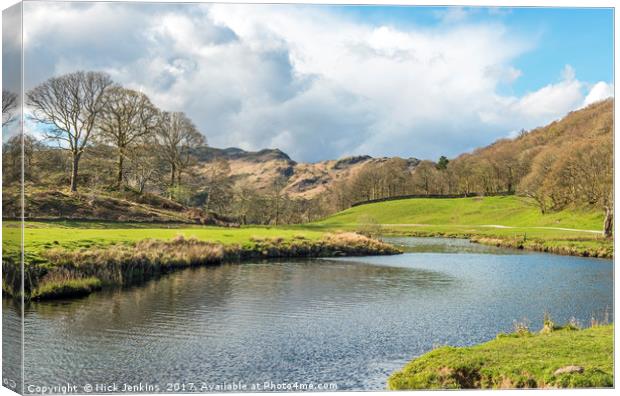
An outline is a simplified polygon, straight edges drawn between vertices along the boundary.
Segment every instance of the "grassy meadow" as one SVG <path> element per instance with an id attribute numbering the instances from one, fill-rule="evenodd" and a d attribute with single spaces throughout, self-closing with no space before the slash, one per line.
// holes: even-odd
<path id="1" fill-rule="evenodd" d="M 535 334 L 527 332 L 520 334 L 501 334 L 495 339 L 488 342 L 470 347 L 440 347 L 413 360 L 400 371 L 393 374 L 388 381 L 388 387 L 392 390 L 482 388 L 528 388 L 609 387 L 613 386 L 613 325 L 603 325 L 580 330 L 569 327 L 546 333 Z M 563 373 L 556 371 L 569 366 L 579 367 L 579 371 Z"/>
<path id="2" fill-rule="evenodd" d="M 124 286 L 142 283 L 147 280 L 178 269 L 202 265 L 213 265 L 225 262 L 235 262 L 250 259 L 351 256 L 398 254 L 400 250 L 384 242 L 351 232 L 334 233 L 296 228 L 243 227 L 239 228 L 203 226 L 139 224 L 100 222 L 28 222 L 24 230 L 26 297 L 40 299 L 75 297 L 85 295 L 104 286 Z M 3 280 L 3 292 L 14 297 L 21 294 L 21 272 L 19 265 L 20 232 L 18 222 L 5 222 L 3 226 L 3 269 L 5 276 Z"/>
<path id="3" fill-rule="evenodd" d="M 67 250 L 98 248 L 120 244 L 131 244 L 148 239 L 169 240 L 179 236 L 226 245 L 253 246 L 254 240 L 275 238 L 290 240 L 300 237 L 310 240 L 318 240 L 327 232 L 358 231 L 376 234 L 399 235 L 468 237 L 478 242 L 539 250 L 559 248 L 575 248 L 570 254 L 609 257 L 613 256 L 613 242 L 602 237 L 600 231 L 604 215 L 598 211 L 565 210 L 544 215 L 525 198 L 514 196 L 441 199 L 408 199 L 369 204 L 353 207 L 315 223 L 273 227 L 266 226 L 224 227 L 181 224 L 162 224 L 127 222 L 112 222 L 56 221 L 50 222 L 28 221 L 24 231 L 26 254 L 37 262 L 42 251 L 60 247 Z M 19 250 L 19 221 L 3 221 L 5 250 Z"/>
<path id="4" fill-rule="evenodd" d="M 515 196 L 492 197 L 451 198 L 447 199 L 417 198 L 388 201 L 357 206 L 350 208 L 311 225 L 314 229 L 337 230 L 358 230 L 389 235 L 434 236 L 464 237 L 482 243 L 562 254 L 613 258 L 613 240 L 602 237 L 603 212 L 599 211 L 576 209 L 569 209 L 544 214 L 527 198 Z"/>
<path id="5" fill-rule="evenodd" d="M 529 228 L 534 227 L 556 227 L 602 231 L 603 215 L 602 211 L 566 210 L 545 214 L 541 214 L 540 210 L 527 198 L 512 195 L 507 196 L 458 198 L 437 199 L 433 198 L 419 198 L 395 200 L 356 206 L 329 217 L 317 223 L 329 226 L 345 226 L 358 223 L 363 216 L 369 217 L 382 224 L 407 227 L 442 226 L 473 226 L 498 225 Z"/>
<path id="6" fill-rule="evenodd" d="M 250 244 L 254 238 L 279 238 L 290 239 L 297 236 L 302 236 L 311 240 L 319 239 L 325 232 L 318 230 L 309 230 L 292 227 L 288 228 L 252 227 L 230 228 L 211 226 L 194 226 L 185 224 L 171 225 L 140 223 L 84 222 L 27 222 L 24 232 L 26 249 L 31 252 L 39 252 L 44 249 L 59 247 L 71 250 L 83 248 L 102 247 L 109 245 L 123 243 L 132 243 L 147 239 L 158 239 L 167 240 L 180 236 L 218 243 L 226 245 L 237 244 L 242 246 Z M 19 222 L 4 221 L 4 229 L 20 226 Z M 14 233 L 7 233 L 15 238 L 19 236 Z"/>
<path id="7" fill-rule="evenodd" d="M 389 251 L 384 245 L 375 245 L 374 240 L 354 238 L 335 240 L 332 235 L 354 231 L 371 236 L 387 235 L 436 236 L 464 237 L 480 243 L 563 254 L 609 258 L 613 257 L 613 242 L 603 237 L 599 231 L 603 213 L 580 210 L 566 210 L 543 215 L 526 199 L 514 196 L 441 199 L 407 199 L 356 206 L 314 223 L 273 227 L 266 226 L 222 227 L 184 224 L 95 221 L 27 221 L 24 231 L 27 268 L 33 281 L 32 289 L 33 295 L 75 294 L 91 292 L 104 284 L 124 284 L 125 280 L 106 273 L 102 275 L 97 269 L 113 262 L 123 274 L 126 268 L 131 268 L 130 278 L 135 278 L 135 273 L 155 275 L 159 272 L 192 265 L 202 261 L 215 263 L 235 257 L 279 257 L 375 254 L 383 254 Z M 6 257 L 19 257 L 19 222 L 5 221 L 3 225 L 3 252 Z M 16 289 L 5 282 L 3 286 L 5 291 Z M 132 261 L 147 265 L 136 269 Z M 8 260 L 5 269 L 11 273 L 11 264 Z M 176 244 L 171 248 L 161 244 Z"/>

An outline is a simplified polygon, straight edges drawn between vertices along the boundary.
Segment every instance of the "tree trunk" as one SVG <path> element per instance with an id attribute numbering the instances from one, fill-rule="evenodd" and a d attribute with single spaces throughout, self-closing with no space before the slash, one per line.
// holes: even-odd
<path id="1" fill-rule="evenodd" d="M 275 225 L 277 226 L 279 223 L 280 208 L 279 207 L 279 198 L 280 197 L 276 196 L 275 214 Z"/>
<path id="2" fill-rule="evenodd" d="M 179 186 L 182 184 L 181 178 L 182 170 L 183 169 L 179 169 L 176 174 L 176 185 Z"/>
<path id="3" fill-rule="evenodd" d="M 205 211 L 206 212 L 208 213 L 210 209 L 210 206 L 212 194 L 212 189 L 210 186 L 207 191 L 207 197 L 204 205 Z"/>
<path id="4" fill-rule="evenodd" d="M 80 156 L 80 154 L 76 153 L 72 153 L 72 170 L 71 177 L 70 188 L 72 192 L 77 192 L 77 188 L 78 168 Z"/>
<path id="5" fill-rule="evenodd" d="M 122 150 L 119 150 L 118 164 L 117 183 L 117 187 L 122 187 L 123 183 L 123 166 L 124 158 Z"/>
<path id="6" fill-rule="evenodd" d="M 175 185 L 175 182 L 176 168 L 174 163 L 171 163 L 170 182 L 169 195 L 169 199 L 172 199 L 173 197 L 173 189 Z"/>
<path id="7" fill-rule="evenodd" d="M 610 238 L 612 236 L 613 228 L 613 211 L 611 207 L 607 206 L 606 205 L 605 210 L 604 229 L 603 233 L 606 238 Z"/>

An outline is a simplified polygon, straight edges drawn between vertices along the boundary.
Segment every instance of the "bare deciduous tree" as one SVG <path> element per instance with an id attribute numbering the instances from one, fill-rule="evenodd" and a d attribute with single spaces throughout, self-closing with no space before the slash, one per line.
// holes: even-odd
<path id="1" fill-rule="evenodd" d="M 217 159 L 216 161 L 208 166 L 205 172 L 204 177 L 207 184 L 203 192 L 207 195 L 204 204 L 204 208 L 206 212 L 215 211 L 219 213 L 223 213 L 224 209 L 232 200 L 232 180 L 230 176 L 230 165 L 226 159 Z"/>
<path id="2" fill-rule="evenodd" d="M 170 172 L 170 188 L 172 189 L 179 185 L 181 174 L 191 161 L 191 150 L 196 147 L 205 144 L 206 140 L 202 134 L 198 131 L 192 121 L 183 112 L 163 112 L 160 121 L 156 130 L 156 137 L 160 150 L 162 158 L 168 164 Z"/>
<path id="3" fill-rule="evenodd" d="M 17 95 L 13 92 L 6 90 L 2 90 L 2 124 L 3 126 L 11 122 L 14 116 L 14 112 L 17 107 Z"/>
<path id="4" fill-rule="evenodd" d="M 427 195 L 431 194 L 434 187 L 435 176 L 437 172 L 436 165 L 430 161 L 426 160 L 420 162 L 416 168 L 413 174 L 413 182 L 416 187 L 425 194 Z"/>
<path id="5" fill-rule="evenodd" d="M 106 91 L 103 110 L 99 114 L 97 125 L 101 132 L 101 140 L 114 146 L 118 150 L 117 169 L 117 184 L 120 188 L 123 183 L 124 162 L 131 146 L 148 135 L 154 133 L 158 122 L 160 122 L 159 111 L 151 102 L 145 94 L 118 86 L 113 86 Z"/>
<path id="6" fill-rule="evenodd" d="M 286 193 L 285 188 L 287 184 L 287 179 L 283 176 L 279 176 L 273 181 L 268 195 L 272 209 L 272 223 L 277 226 L 277 225 L 281 224 L 281 219 L 285 202 L 288 198 Z"/>
<path id="7" fill-rule="evenodd" d="M 154 184 L 165 174 L 164 165 L 154 144 L 149 142 L 145 142 L 131 147 L 127 150 L 127 155 L 129 159 L 125 171 L 125 177 L 130 185 L 137 189 L 140 194 L 144 193 L 149 183 Z"/>
<path id="8" fill-rule="evenodd" d="M 73 73 L 51 78 L 29 91 L 26 96 L 28 105 L 31 109 L 34 119 L 49 126 L 45 129 L 46 138 L 57 141 L 60 147 L 70 152 L 72 160 L 72 166 L 70 187 L 73 192 L 77 191 L 79 161 L 95 128 L 97 117 L 104 105 L 104 91 L 113 84 L 108 74 L 97 72 L 87 72 L 79 71 Z"/>

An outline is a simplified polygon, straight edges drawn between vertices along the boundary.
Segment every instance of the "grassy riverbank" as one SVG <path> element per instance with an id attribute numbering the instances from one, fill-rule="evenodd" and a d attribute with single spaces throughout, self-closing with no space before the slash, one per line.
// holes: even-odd
<path id="1" fill-rule="evenodd" d="M 194 265 L 195 260 L 210 263 L 236 258 L 325 256 L 342 254 L 355 255 L 357 251 L 372 254 L 382 254 L 384 248 L 367 241 L 353 243 L 353 248 L 347 249 L 327 234 L 354 231 L 375 235 L 438 236 L 463 237 L 480 243 L 563 254 L 609 258 L 613 257 L 613 241 L 602 237 L 598 230 L 602 222 L 601 211 L 568 210 L 542 215 L 529 200 L 515 196 L 499 197 L 440 199 L 410 199 L 384 202 L 353 207 L 316 223 L 284 227 L 249 227 L 233 228 L 180 224 L 163 224 L 124 222 L 96 222 L 66 221 L 28 222 L 24 230 L 27 290 L 32 297 L 43 298 L 88 293 L 110 284 L 126 284 L 183 266 Z M 21 277 L 14 263 L 19 262 L 20 231 L 18 222 L 4 221 L 3 226 L 3 271 L 6 275 L 3 284 L 3 292 L 11 294 Z M 170 243 L 174 240 L 195 241 L 219 247 L 224 253 L 216 259 L 208 257 L 181 260 L 177 257 L 164 257 L 156 251 L 154 243 Z M 124 276 L 102 275 L 101 271 L 88 267 L 89 260 L 96 260 L 102 268 L 106 259 Z M 151 246 L 147 258 L 133 255 L 147 246 Z M 83 264 L 72 267 L 67 263 L 66 257 Z M 136 270 L 130 260 L 139 261 L 145 265 Z M 196 249 L 196 245 L 188 246 L 175 246 L 180 250 Z M 126 272 L 126 268 L 133 268 L 131 275 Z M 122 258 L 113 254 L 123 252 Z M 157 245 L 163 250 L 166 245 Z"/>
<path id="2" fill-rule="evenodd" d="M 395 390 L 450 388 L 526 388 L 613 387 L 613 325 L 604 325 L 581 330 L 566 328 L 543 334 L 530 334 L 532 333 L 501 335 L 491 341 L 471 347 L 441 347 L 423 355 L 406 365 L 402 370 L 392 375 L 388 381 L 388 388 Z"/>
<path id="3" fill-rule="evenodd" d="M 390 201 L 357 206 L 343 211 L 311 225 L 315 229 L 344 230 L 358 230 L 378 234 L 412 236 L 441 236 L 469 238 L 476 242 L 500 246 L 571 255 L 609 258 L 613 257 L 613 240 L 602 237 L 603 212 L 599 210 L 586 210 L 578 209 L 542 214 L 530 199 L 514 196 L 482 197 L 444 199 L 431 199 L 419 198 Z"/>
<path id="4" fill-rule="evenodd" d="M 102 287 L 138 284 L 164 273 L 191 266 L 208 265 L 251 259 L 274 258 L 314 257 L 396 254 L 399 250 L 377 240 L 352 233 L 330 233 L 295 229 L 254 227 L 238 228 L 170 226 L 157 228 L 151 224 L 149 228 L 134 224 L 92 223 L 29 223 L 24 231 L 26 264 L 25 275 L 27 297 L 39 299 L 59 298 L 85 295 Z M 6 222 L 4 226 L 3 263 L 3 293 L 15 296 L 21 282 L 18 265 L 19 234 L 14 232 L 19 223 Z"/>

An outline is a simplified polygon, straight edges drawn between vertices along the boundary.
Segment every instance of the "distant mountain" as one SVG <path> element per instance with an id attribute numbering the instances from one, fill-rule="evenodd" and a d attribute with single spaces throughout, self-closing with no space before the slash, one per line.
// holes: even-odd
<path id="1" fill-rule="evenodd" d="M 203 146 L 196 149 L 193 153 L 201 162 L 210 162 L 219 158 L 224 158 L 228 160 L 241 160 L 259 162 L 263 162 L 273 160 L 289 161 L 294 163 L 287 154 L 278 149 L 265 149 L 255 152 L 246 151 L 242 149 L 233 147 L 222 149 Z"/>
<path id="2" fill-rule="evenodd" d="M 347 157 L 335 160 L 329 160 L 313 163 L 296 162 L 285 153 L 278 149 L 264 149 L 256 152 L 248 151 L 237 148 L 228 148 L 222 149 L 210 147 L 202 147 L 193 152 L 198 160 L 198 170 L 206 172 L 219 159 L 224 159 L 229 163 L 235 183 L 259 189 L 269 189 L 277 179 L 285 180 L 286 184 L 285 191 L 295 197 L 313 198 L 324 192 L 335 182 L 345 180 L 353 176 L 366 165 L 373 164 L 380 164 L 390 159 L 386 157 L 376 158 L 367 155 Z M 408 158 L 407 161 L 412 172 L 420 161 L 415 158 Z"/>
<path id="3" fill-rule="evenodd" d="M 515 138 L 500 139 L 489 145 L 451 159 L 446 174 L 438 173 L 431 162 L 431 193 L 447 193 L 482 192 L 487 193 L 514 192 L 532 195 L 532 188 L 538 189 L 544 175 L 539 177 L 534 173 L 544 167 L 542 163 L 558 157 L 563 153 L 574 151 L 577 143 L 587 146 L 611 145 L 613 141 L 613 99 L 608 99 L 570 113 L 561 119 L 530 131 L 524 131 Z M 374 158 L 368 155 L 354 156 L 312 163 L 297 162 L 279 149 L 265 149 L 254 152 L 236 148 L 222 148 L 202 147 L 194 152 L 198 160 L 198 171 L 207 172 L 218 159 L 227 159 L 235 183 L 261 190 L 268 190 L 278 178 L 285 181 L 285 191 L 294 197 L 314 198 L 327 190 L 335 183 L 353 178 L 364 167 L 384 163 L 391 158 Z M 415 158 L 407 158 L 406 163 L 411 174 L 422 161 Z M 611 160 L 607 154 L 601 154 L 597 161 Z M 421 169 L 430 164 L 423 164 Z M 528 182 L 541 179 L 535 183 Z"/>

